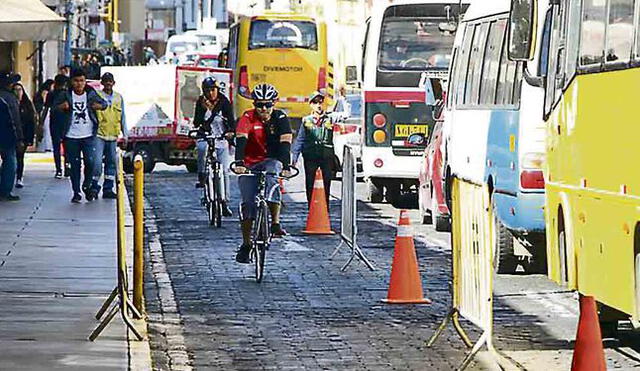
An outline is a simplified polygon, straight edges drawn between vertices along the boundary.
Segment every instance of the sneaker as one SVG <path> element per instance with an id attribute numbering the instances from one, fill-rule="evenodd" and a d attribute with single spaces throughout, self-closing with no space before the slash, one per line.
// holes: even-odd
<path id="1" fill-rule="evenodd" d="M 98 195 L 96 191 L 94 190 L 88 190 L 85 194 L 86 199 L 90 202 L 97 199 L 98 197 Z"/>
<path id="2" fill-rule="evenodd" d="M 228 207 L 227 202 L 223 202 L 222 205 L 222 212 L 223 216 L 228 217 L 229 217 L 233 216 L 232 210 Z"/>
<path id="3" fill-rule="evenodd" d="M 236 262 L 244 264 L 248 264 L 251 260 L 250 259 L 251 245 L 246 244 L 242 244 L 239 248 L 237 252 L 236 258 Z"/>
<path id="4" fill-rule="evenodd" d="M 22 179 L 17 179 L 15 185 L 16 188 L 20 189 L 24 187 L 24 185 Z"/>
<path id="5" fill-rule="evenodd" d="M 115 199 L 117 198 L 117 194 L 114 192 L 110 190 L 106 191 L 103 191 L 103 199 Z"/>
<path id="6" fill-rule="evenodd" d="M 274 238 L 280 238 L 288 235 L 288 234 L 285 229 L 283 229 L 279 223 L 276 223 L 271 225 L 271 233 Z"/>
<path id="7" fill-rule="evenodd" d="M 9 194 L 5 196 L 0 196 L 0 201 L 16 201 L 20 200 L 20 197 L 16 195 Z"/>
<path id="8" fill-rule="evenodd" d="M 57 179 L 62 179 L 63 177 L 62 173 L 61 171 L 57 171 L 54 176 Z"/>
<path id="9" fill-rule="evenodd" d="M 76 193 L 71 200 L 72 203 L 80 203 L 82 199 L 82 197 L 80 193 Z"/>

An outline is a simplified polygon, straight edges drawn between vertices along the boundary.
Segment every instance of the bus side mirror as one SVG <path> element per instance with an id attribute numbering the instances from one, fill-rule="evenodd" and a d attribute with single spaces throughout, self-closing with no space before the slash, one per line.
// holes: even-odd
<path id="1" fill-rule="evenodd" d="M 357 66 L 348 66 L 346 67 L 345 76 L 345 80 L 347 84 L 354 84 L 358 82 Z"/>
<path id="2" fill-rule="evenodd" d="M 535 47 L 535 39 L 537 24 L 537 0 L 511 0 L 511 6 L 509 20 L 508 56 L 511 61 L 529 61 L 533 59 Z"/>

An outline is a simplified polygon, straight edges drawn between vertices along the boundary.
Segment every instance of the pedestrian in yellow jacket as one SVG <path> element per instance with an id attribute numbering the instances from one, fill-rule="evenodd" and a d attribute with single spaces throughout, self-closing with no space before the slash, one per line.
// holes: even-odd
<path id="1" fill-rule="evenodd" d="M 101 82 L 103 89 L 97 92 L 100 97 L 109 103 L 108 108 L 102 111 L 97 111 L 98 123 L 99 123 L 96 144 L 96 162 L 95 166 L 94 179 L 97 183 L 102 175 L 102 169 L 104 163 L 104 180 L 102 188 L 103 199 L 116 199 L 116 194 L 113 189 L 115 181 L 116 173 L 117 153 L 116 155 L 117 140 L 121 133 L 126 139 L 127 133 L 124 105 L 124 101 L 123 96 L 112 89 L 115 84 L 114 76 L 111 73 L 107 72 L 101 76 Z"/>

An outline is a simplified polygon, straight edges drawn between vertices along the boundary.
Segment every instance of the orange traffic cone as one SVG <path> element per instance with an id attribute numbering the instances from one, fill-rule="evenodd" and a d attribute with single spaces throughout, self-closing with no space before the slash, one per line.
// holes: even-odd
<path id="1" fill-rule="evenodd" d="M 590 296 L 584 296 L 580 295 L 580 315 L 575 346 L 574 349 L 571 371 L 578 371 L 587 370 L 592 371 L 602 371 L 606 370 L 606 365 L 601 334 L 596 305 L 594 298 Z"/>
<path id="2" fill-rule="evenodd" d="M 382 302 L 398 304 L 428 304 L 432 301 L 423 297 L 423 293 L 413 238 L 410 227 L 410 222 L 407 210 L 401 210 L 397 232 L 391 275 L 387 298 Z"/>
<path id="3" fill-rule="evenodd" d="M 282 178 L 279 178 L 279 185 L 281 193 L 281 194 L 285 194 L 286 193 L 285 191 L 284 182 Z"/>
<path id="4" fill-rule="evenodd" d="M 312 196 L 306 227 L 303 231 L 304 234 L 314 234 L 319 235 L 336 234 L 331 229 L 326 201 L 322 175 L 320 169 L 317 169 Z"/>

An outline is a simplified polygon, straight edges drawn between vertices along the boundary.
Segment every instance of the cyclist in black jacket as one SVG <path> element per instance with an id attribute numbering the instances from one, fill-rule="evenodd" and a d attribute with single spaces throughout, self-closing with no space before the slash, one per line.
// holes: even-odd
<path id="1" fill-rule="evenodd" d="M 233 114 L 233 110 L 230 102 L 222 92 L 219 84 L 214 77 L 206 77 L 202 83 L 202 89 L 203 93 L 196 102 L 194 120 L 194 126 L 203 132 L 218 137 L 225 136 L 227 140 L 217 140 L 215 146 L 216 157 L 222 166 L 225 186 L 225 190 L 223 205 L 223 216 L 231 216 L 232 212 L 228 205 L 228 200 L 230 195 L 229 168 L 230 163 L 229 146 L 229 142 L 233 139 L 235 128 L 235 120 Z M 198 154 L 197 162 L 198 180 L 196 184 L 196 188 L 200 188 L 204 187 L 205 177 L 205 157 L 208 145 L 206 140 L 198 140 L 196 143 Z"/>

